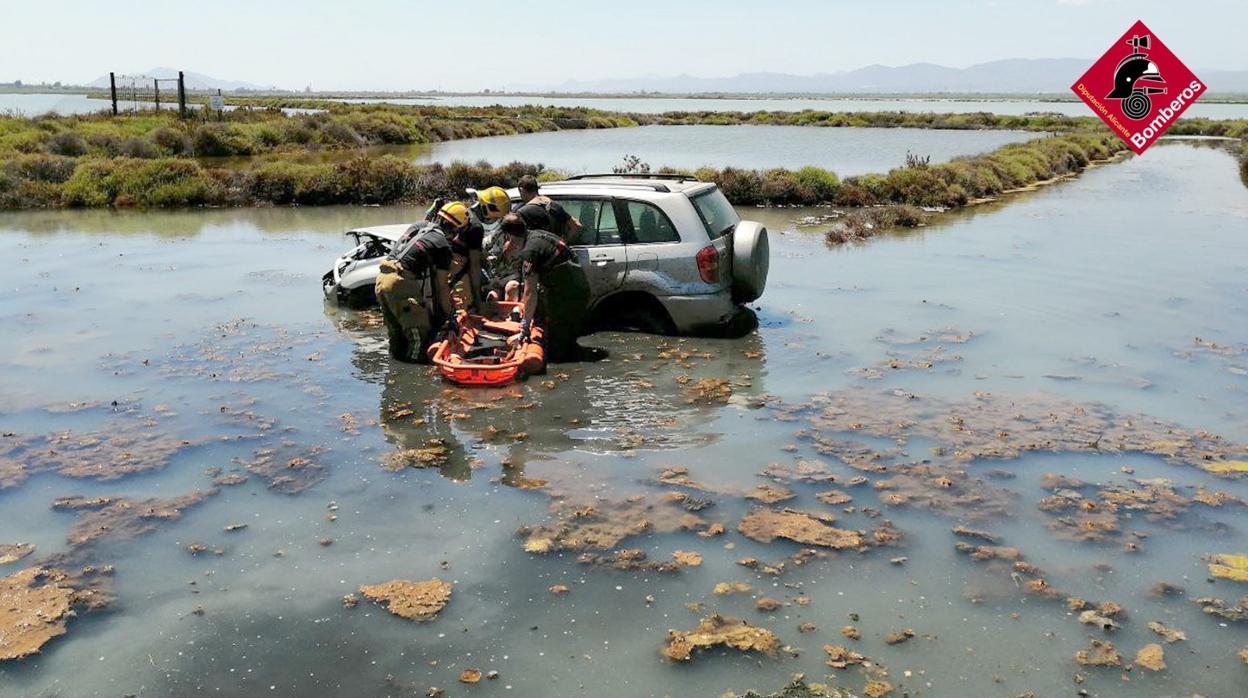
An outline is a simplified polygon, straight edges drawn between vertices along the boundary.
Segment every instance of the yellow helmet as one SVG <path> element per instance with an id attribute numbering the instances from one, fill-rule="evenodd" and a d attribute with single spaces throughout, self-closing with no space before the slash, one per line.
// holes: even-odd
<path id="1" fill-rule="evenodd" d="M 485 218 L 492 221 L 500 219 L 511 211 L 511 201 L 505 190 L 497 186 L 493 186 L 478 192 L 478 198 Z"/>
<path id="2" fill-rule="evenodd" d="M 453 201 L 442 206 L 438 213 L 439 218 L 449 223 L 457 230 L 465 228 L 470 224 L 470 213 L 468 207 L 461 202 Z"/>

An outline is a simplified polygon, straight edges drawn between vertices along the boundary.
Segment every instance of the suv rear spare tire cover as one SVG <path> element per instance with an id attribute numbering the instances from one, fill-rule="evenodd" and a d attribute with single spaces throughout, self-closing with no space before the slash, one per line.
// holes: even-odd
<path id="1" fill-rule="evenodd" d="M 769 268 L 769 245 L 767 229 L 759 223 L 751 221 L 742 221 L 733 231 L 733 296 L 737 302 L 751 302 L 762 296 L 765 289 Z"/>

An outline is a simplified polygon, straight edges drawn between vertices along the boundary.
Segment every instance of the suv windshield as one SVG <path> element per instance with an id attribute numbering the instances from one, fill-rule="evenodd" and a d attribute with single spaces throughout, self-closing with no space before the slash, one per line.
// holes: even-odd
<path id="1" fill-rule="evenodd" d="M 735 211 L 724 195 L 716 187 L 696 195 L 690 198 L 711 239 L 719 238 L 731 232 L 740 220 Z"/>

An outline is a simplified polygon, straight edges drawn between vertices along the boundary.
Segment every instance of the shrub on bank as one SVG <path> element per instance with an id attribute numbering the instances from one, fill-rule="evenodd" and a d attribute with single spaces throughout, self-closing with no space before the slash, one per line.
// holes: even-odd
<path id="1" fill-rule="evenodd" d="M 80 163 L 60 191 L 60 203 L 73 207 L 174 207 L 204 205 L 218 202 L 221 197 L 220 185 L 196 163 L 178 159 L 143 160 L 128 158 L 118 158 L 109 160 L 92 160 Z"/>

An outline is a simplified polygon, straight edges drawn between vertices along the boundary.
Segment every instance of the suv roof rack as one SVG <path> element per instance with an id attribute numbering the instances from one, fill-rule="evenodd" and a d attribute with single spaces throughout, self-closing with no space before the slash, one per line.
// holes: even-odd
<path id="1" fill-rule="evenodd" d="M 670 193 L 670 188 L 665 184 L 660 183 L 638 182 L 620 182 L 612 186 L 635 188 L 633 189 L 646 189 L 661 193 Z M 566 186 L 585 185 L 585 182 L 571 180 L 580 178 L 572 177 L 567 180 L 561 181 L 542 183 L 540 187 L 557 187 L 562 185 Z"/>
<path id="2" fill-rule="evenodd" d="M 695 182 L 700 181 L 694 176 L 676 173 L 589 173 L 570 176 L 565 179 L 570 180 L 574 180 L 602 178 L 645 179 L 652 179 L 683 182 L 684 181 L 690 181 Z"/>

